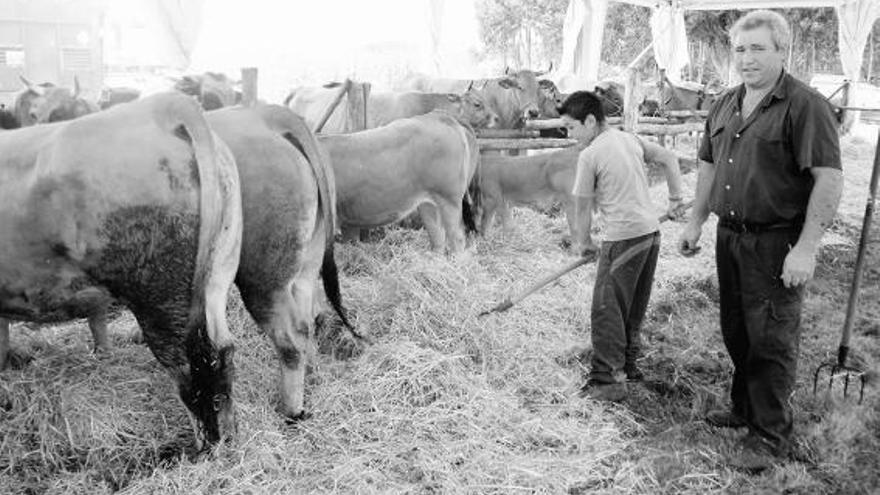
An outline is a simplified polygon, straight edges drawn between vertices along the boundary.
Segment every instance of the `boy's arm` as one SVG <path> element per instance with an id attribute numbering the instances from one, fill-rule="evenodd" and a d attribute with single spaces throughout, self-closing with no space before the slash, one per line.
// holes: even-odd
<path id="1" fill-rule="evenodd" d="M 664 174 L 667 180 L 667 185 L 669 193 L 667 213 L 671 219 L 675 219 L 683 214 L 682 207 L 683 198 L 682 193 L 682 184 L 680 168 L 678 156 L 672 151 L 652 142 L 639 138 L 642 143 L 646 162 L 655 163 L 659 163 L 663 166 Z"/>

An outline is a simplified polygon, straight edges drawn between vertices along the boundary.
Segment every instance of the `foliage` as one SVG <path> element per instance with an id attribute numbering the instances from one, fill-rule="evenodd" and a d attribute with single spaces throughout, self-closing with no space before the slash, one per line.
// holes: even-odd
<path id="1" fill-rule="evenodd" d="M 531 0 L 479 0 L 476 6 L 480 24 L 480 34 L 489 54 L 502 57 L 506 63 L 518 67 L 545 67 L 550 60 L 558 61 L 561 55 L 563 22 L 569 0 L 546 0 L 539 2 Z"/>

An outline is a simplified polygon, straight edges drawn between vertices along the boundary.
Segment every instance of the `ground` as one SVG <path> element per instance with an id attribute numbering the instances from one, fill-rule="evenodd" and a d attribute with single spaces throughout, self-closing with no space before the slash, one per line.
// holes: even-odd
<path id="1" fill-rule="evenodd" d="M 673 249 L 682 225 L 666 221 L 655 290 L 644 329 L 646 385 L 634 385 L 622 405 L 605 405 L 576 397 L 589 355 L 588 307 L 595 266 L 583 267 L 503 313 L 480 318 L 476 314 L 574 259 L 558 248 L 566 229 L 564 219 L 517 209 L 511 232 L 497 232 L 452 259 L 431 253 L 424 232 L 395 228 L 375 243 L 341 245 L 338 252 L 345 302 L 354 312 L 357 326 L 373 343 L 353 354 L 325 340 L 307 379 L 306 399 L 312 418 L 288 427 L 277 414 L 277 362 L 268 339 L 260 335 L 234 295 L 229 313 L 238 341 L 236 389 L 239 429 L 235 444 L 195 462 L 175 455 L 192 438 L 174 388 L 146 348 L 130 340 L 135 321 L 124 311 L 111 324 L 114 352 L 93 356 L 85 322 L 36 330 L 22 324 L 13 327 L 12 344 L 29 360 L 0 375 L 0 493 L 415 493 L 875 493 L 880 483 L 880 390 L 869 384 L 863 404 L 822 382 L 818 395 L 812 393 L 815 366 L 834 356 L 843 322 L 876 139 L 876 129 L 843 140 L 846 187 L 840 213 L 820 255 L 816 279 L 809 286 L 803 316 L 802 357 L 794 402 L 800 461 L 787 462 L 757 477 L 738 472 L 724 464 L 737 435 L 709 427 L 700 419 L 708 409 L 726 404 L 730 365 L 719 336 L 712 244 L 714 220 L 705 226 L 702 252 L 692 260 L 679 257 Z M 874 228 L 852 342 L 852 363 L 876 373 L 880 368 L 880 254 Z M 658 183 L 651 189 L 659 206 L 665 201 L 665 186 Z M 679 149 L 692 155 L 693 145 L 681 139 Z M 687 174 L 684 184 L 692 192 L 696 175 Z"/>

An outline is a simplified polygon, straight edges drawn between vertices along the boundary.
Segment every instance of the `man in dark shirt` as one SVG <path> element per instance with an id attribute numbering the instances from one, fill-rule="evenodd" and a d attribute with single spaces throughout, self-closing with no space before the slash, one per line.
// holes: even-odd
<path id="1" fill-rule="evenodd" d="M 695 253 L 702 226 L 711 211 L 718 216 L 716 260 L 721 299 L 720 304 L 722 336 L 734 366 L 730 410 L 710 411 L 705 420 L 716 427 L 749 427 L 734 465 L 755 472 L 770 466 L 774 458 L 788 455 L 791 444 L 792 418 L 790 402 L 794 390 L 804 284 L 812 278 L 821 237 L 835 215 L 843 186 L 838 135 L 832 110 L 822 96 L 784 71 L 783 64 L 788 52 L 791 34 L 785 18 L 771 11 L 759 10 L 742 17 L 731 29 L 734 64 L 744 83 L 726 92 L 710 111 L 699 155 L 701 162 L 693 213 L 680 239 L 680 251 L 686 255 Z"/>

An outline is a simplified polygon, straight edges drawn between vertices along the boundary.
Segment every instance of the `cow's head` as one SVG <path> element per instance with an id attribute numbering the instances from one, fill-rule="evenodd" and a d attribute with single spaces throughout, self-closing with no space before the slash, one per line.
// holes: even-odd
<path id="1" fill-rule="evenodd" d="M 538 79 L 539 93 L 539 103 L 540 117 L 547 118 L 555 118 L 559 117 L 557 108 L 563 101 L 555 83 L 548 79 Z"/>
<path id="2" fill-rule="evenodd" d="M 604 113 L 606 117 L 613 116 L 621 116 L 623 112 L 623 97 L 620 89 L 616 83 L 608 81 L 595 85 L 594 92 L 601 100 Z"/>
<path id="3" fill-rule="evenodd" d="M 512 71 L 507 68 L 503 77 L 489 80 L 483 90 L 488 100 L 494 107 L 500 118 L 500 124 L 502 128 L 521 128 L 526 120 L 537 118 L 540 114 L 540 108 L 539 104 L 540 94 L 537 81 L 536 72 L 529 70 Z"/>
<path id="4" fill-rule="evenodd" d="M 80 87 L 78 78 L 74 77 L 74 87 L 73 91 L 67 88 L 58 87 L 50 83 L 45 83 L 38 85 L 33 84 L 25 78 L 20 77 L 26 88 L 19 95 L 16 102 L 16 110 L 23 125 L 28 125 L 69 120 L 97 111 L 97 105 L 80 97 Z"/>
<path id="5" fill-rule="evenodd" d="M 493 128 L 498 127 L 499 117 L 487 102 L 482 93 L 473 89 L 473 81 L 467 91 L 461 95 L 449 94 L 450 101 L 456 100 L 459 111 L 459 120 L 467 123 L 474 128 Z"/>
<path id="6" fill-rule="evenodd" d="M 240 91 L 236 89 L 237 83 L 221 73 L 207 72 L 200 75 L 186 75 L 175 83 L 174 89 L 194 97 L 199 101 L 204 110 L 213 110 L 240 103 L 242 95 Z"/>

